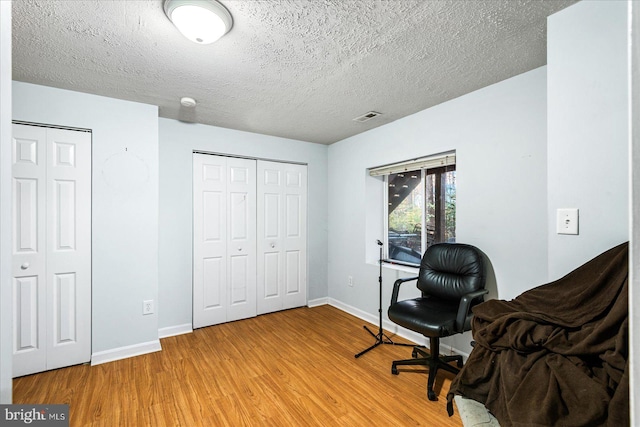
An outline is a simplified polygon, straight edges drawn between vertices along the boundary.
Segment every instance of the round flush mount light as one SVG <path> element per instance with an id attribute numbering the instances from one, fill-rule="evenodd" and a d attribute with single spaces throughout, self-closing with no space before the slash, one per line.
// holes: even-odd
<path id="1" fill-rule="evenodd" d="M 190 40 L 199 44 L 209 44 L 214 42 L 223 36 L 231 29 L 233 22 L 231 15 L 223 5 L 214 0 L 165 0 L 164 5 L 164 10 L 167 16 L 183 35 Z"/>
<path id="2" fill-rule="evenodd" d="M 194 98 L 188 97 L 183 97 L 180 99 L 180 103 L 183 107 L 192 108 L 196 106 L 196 101 Z"/>

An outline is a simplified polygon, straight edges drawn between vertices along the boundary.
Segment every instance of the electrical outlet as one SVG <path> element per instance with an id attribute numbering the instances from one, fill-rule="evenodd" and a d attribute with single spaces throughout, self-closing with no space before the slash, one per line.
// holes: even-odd
<path id="1" fill-rule="evenodd" d="M 350 274 L 348 277 L 348 285 L 349 287 L 353 287 L 353 278 Z"/>
<path id="2" fill-rule="evenodd" d="M 152 300 L 146 300 L 144 301 L 143 302 L 143 315 L 153 314 L 154 312 L 154 301 Z"/>

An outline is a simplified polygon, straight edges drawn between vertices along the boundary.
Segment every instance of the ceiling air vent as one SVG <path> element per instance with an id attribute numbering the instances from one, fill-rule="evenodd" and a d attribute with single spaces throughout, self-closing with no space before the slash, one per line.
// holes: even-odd
<path id="1" fill-rule="evenodd" d="M 365 122 L 374 118 L 381 115 L 382 113 L 371 111 L 366 113 L 365 114 L 355 118 L 352 120 L 359 122 Z"/>

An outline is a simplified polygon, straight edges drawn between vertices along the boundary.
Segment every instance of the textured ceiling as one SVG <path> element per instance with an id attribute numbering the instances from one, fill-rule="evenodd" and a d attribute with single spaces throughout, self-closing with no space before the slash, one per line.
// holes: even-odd
<path id="1" fill-rule="evenodd" d="M 159 116 L 318 143 L 329 144 L 546 64 L 546 17 L 577 0 L 491 0 L 487 1 L 433 0 L 222 0 L 234 18 L 233 30 L 213 45 L 197 45 L 184 38 L 164 15 L 162 0 L 141 0 L 41 1 L 13 0 L 13 76 L 16 80 L 157 105 Z M 371 110 L 384 114 L 364 124 L 351 120 Z M 179 99 L 186 95 L 199 101 L 195 109 L 180 107 Z"/>

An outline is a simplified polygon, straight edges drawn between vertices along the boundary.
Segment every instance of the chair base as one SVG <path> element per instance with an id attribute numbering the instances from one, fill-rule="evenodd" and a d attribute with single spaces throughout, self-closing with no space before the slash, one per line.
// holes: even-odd
<path id="1" fill-rule="evenodd" d="M 426 352 L 418 346 L 414 347 L 412 354 L 412 359 L 393 361 L 392 364 L 391 373 L 395 375 L 399 374 L 396 366 L 418 365 L 428 366 L 429 369 L 427 387 L 427 395 L 429 400 L 434 401 L 438 400 L 433 388 L 438 369 L 443 369 L 457 375 L 463 365 L 462 356 L 457 355 L 453 356 L 449 356 L 439 355 L 439 338 L 430 337 L 430 349 L 431 353 Z M 453 361 L 457 362 L 457 368 L 449 364 Z"/>

